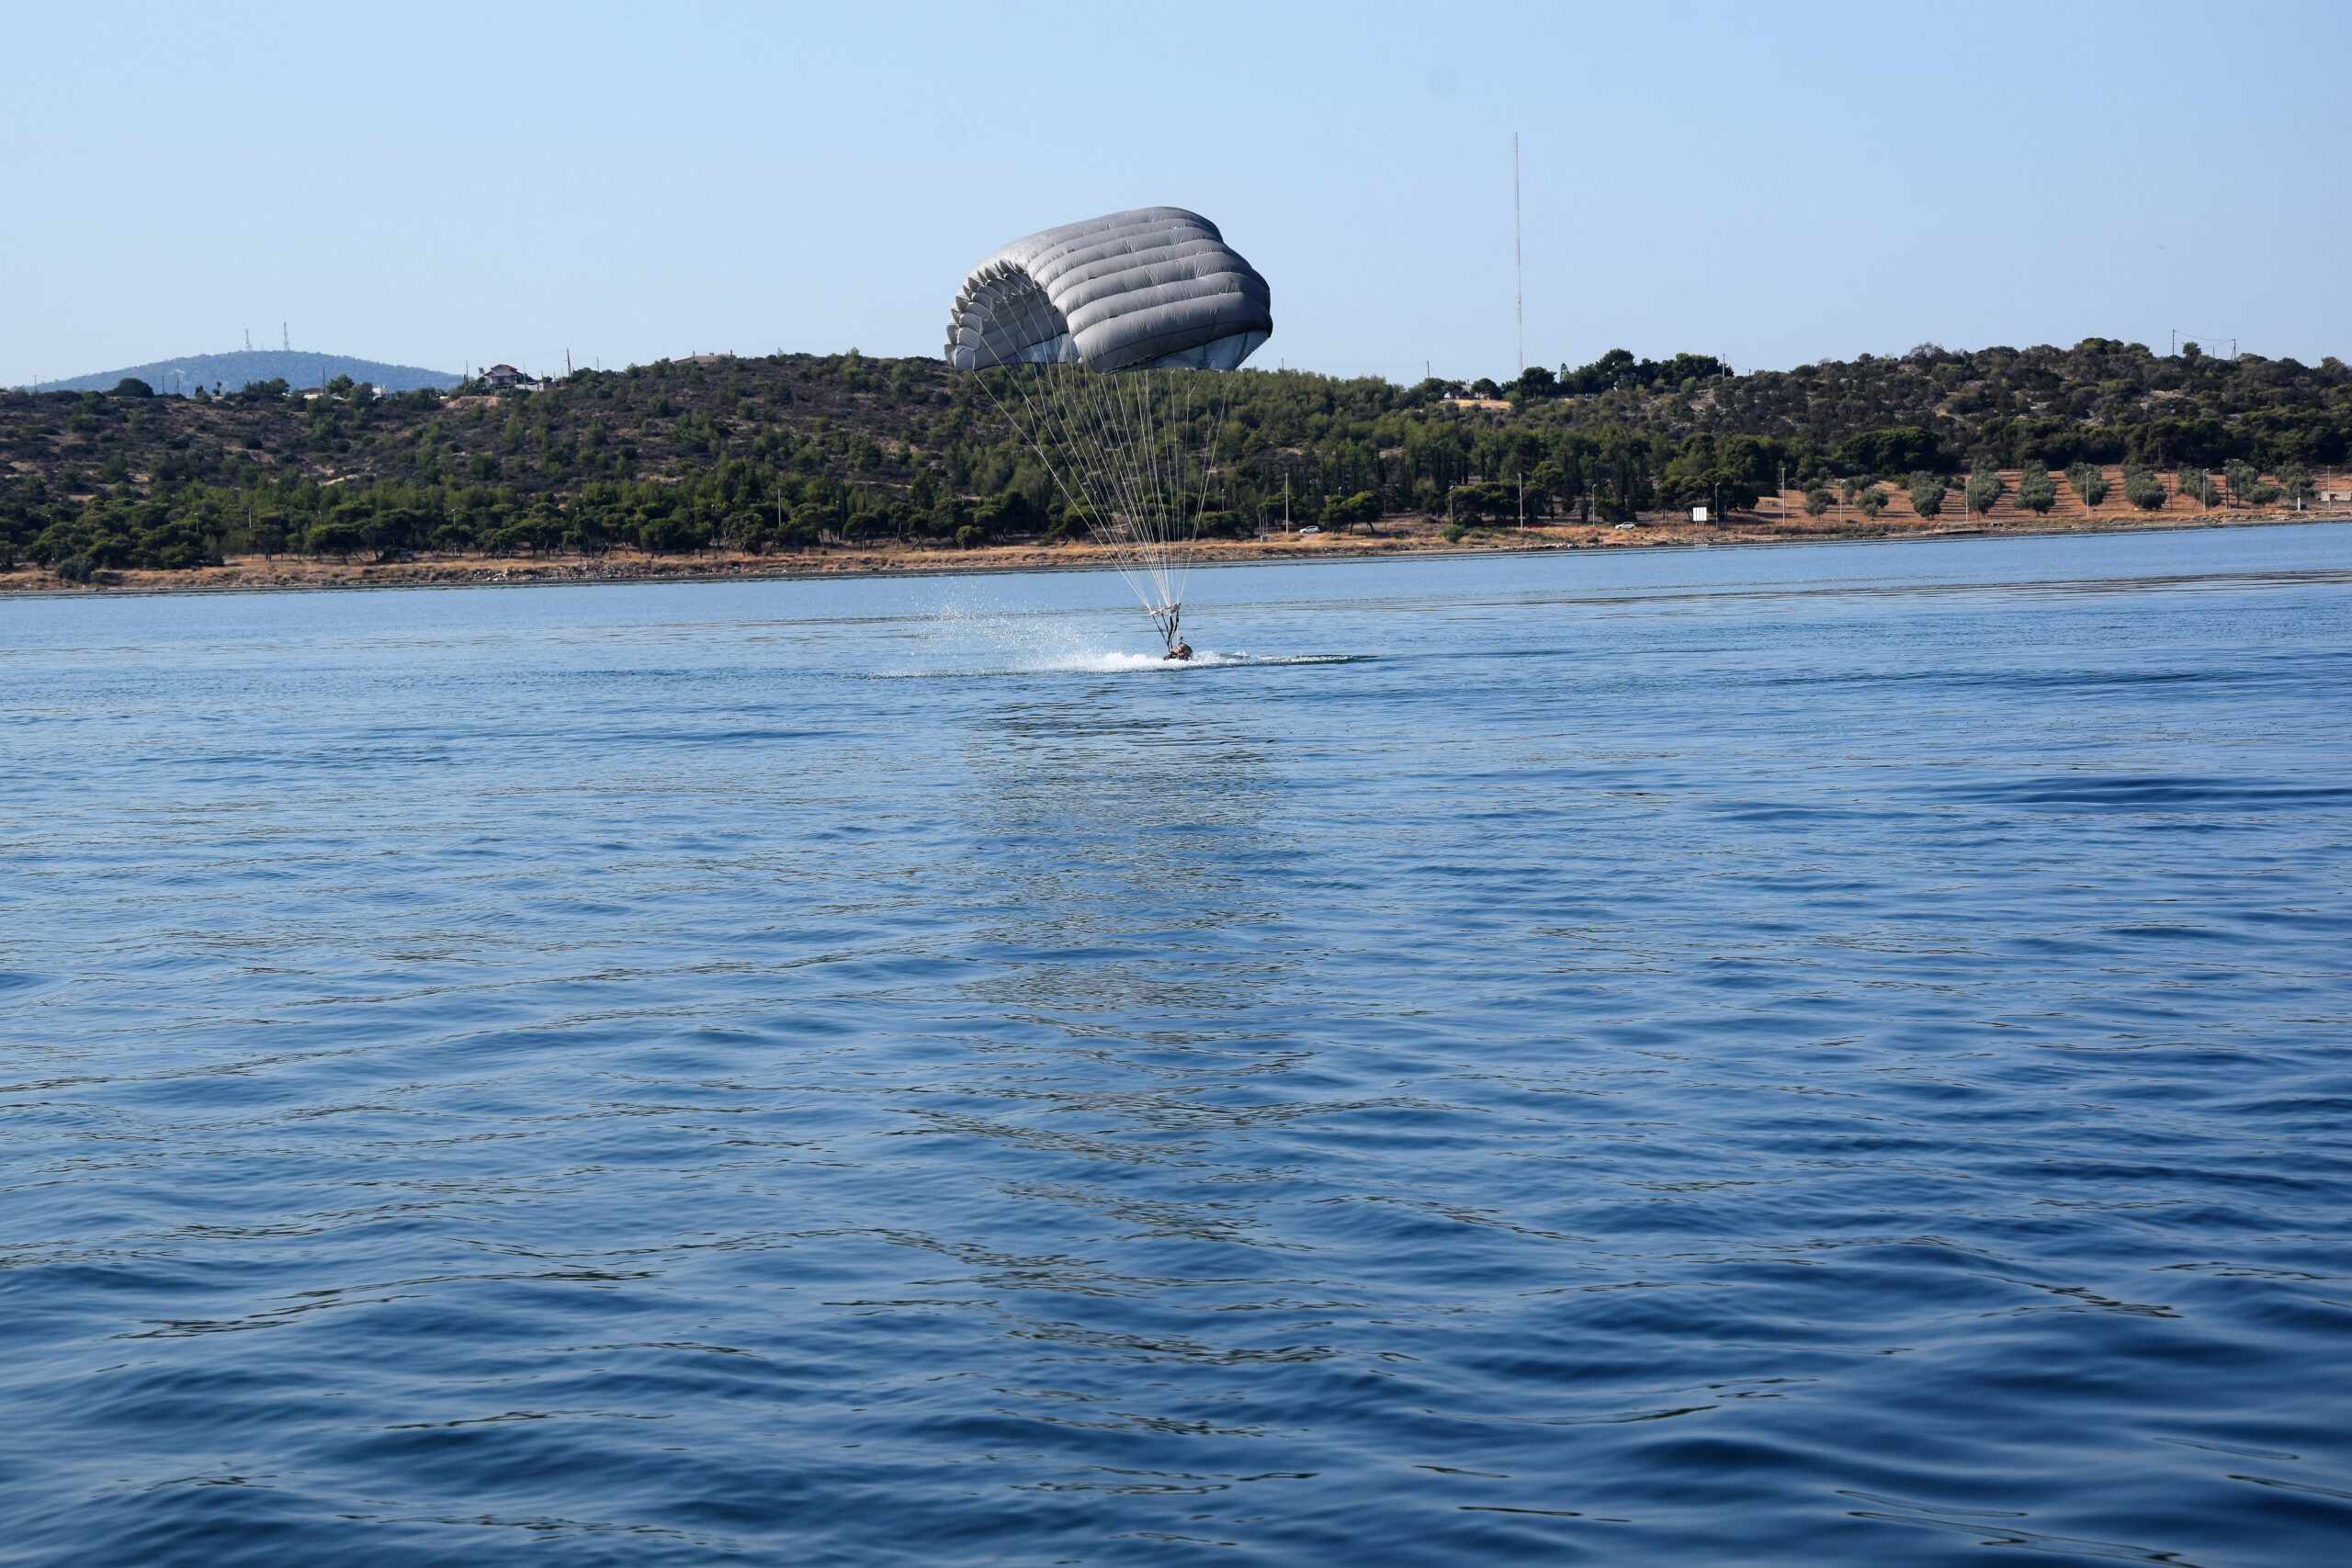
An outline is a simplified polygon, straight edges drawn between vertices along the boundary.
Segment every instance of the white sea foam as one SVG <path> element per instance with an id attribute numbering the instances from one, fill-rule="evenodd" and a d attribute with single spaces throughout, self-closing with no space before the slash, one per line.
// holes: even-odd
<path id="1" fill-rule="evenodd" d="M 1191 660 L 1172 660 L 1148 648 L 1138 649 L 1098 628 L 1055 617 L 1007 611 L 993 605 L 950 600 L 938 605 L 919 667 L 876 672 L 894 677 L 967 677 L 1047 674 L 1170 674 L 1223 668 L 1351 661 L 1357 655 L 1256 655 L 1244 650 L 1197 649 Z M 1149 642 L 1148 633 L 1131 640 Z"/>

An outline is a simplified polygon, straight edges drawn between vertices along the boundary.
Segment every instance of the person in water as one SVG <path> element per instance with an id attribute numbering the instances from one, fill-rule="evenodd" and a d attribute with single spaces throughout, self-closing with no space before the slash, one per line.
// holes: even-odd
<path id="1" fill-rule="evenodd" d="M 1166 656 L 1167 660 L 1187 661 L 1193 657 L 1193 650 L 1180 636 L 1170 647 Z"/>

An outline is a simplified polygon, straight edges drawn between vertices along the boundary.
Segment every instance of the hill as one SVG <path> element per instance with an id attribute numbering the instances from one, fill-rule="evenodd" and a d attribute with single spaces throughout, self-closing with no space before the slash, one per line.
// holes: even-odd
<path id="1" fill-rule="evenodd" d="M 19 557 L 70 577 L 126 566 L 184 568 L 245 554 L 558 553 L 822 550 L 912 541 L 1058 540 L 1085 529 L 984 391 L 933 359 L 876 360 L 848 355 L 708 357 L 576 375 L 546 390 L 494 392 L 481 385 L 372 398 L 357 389 L 306 400 L 266 389 L 216 399 L 0 393 L 0 567 Z M 1965 477 L 1979 470 L 1982 493 L 2036 516 L 2112 516 L 2058 483 L 2052 471 L 2091 464 L 2140 511 L 2181 511 L 2180 494 L 2243 513 L 2313 493 L 2313 476 L 2352 453 L 2352 371 L 2341 363 L 2154 355 L 2144 346 L 2096 338 L 2068 348 L 1939 350 L 1735 376 L 1703 355 L 1653 361 L 1623 354 L 1498 386 L 1333 378 L 1298 370 L 1201 373 L 1229 403 L 1206 531 L 1242 537 L 1282 512 L 1331 528 L 1429 518 L 1468 528 L 1516 519 L 1522 496 L 1530 519 L 1653 519 L 1698 501 L 1755 525 L 1780 518 L 1772 491 L 1817 500 L 1845 533 L 1880 532 L 1962 512 Z"/>
<path id="2" fill-rule="evenodd" d="M 234 392 L 251 383 L 280 379 L 296 388 L 322 387 L 340 376 L 390 391 L 455 388 L 462 378 L 458 374 L 340 355 L 286 350 L 255 350 L 191 355 L 41 384 L 43 391 L 110 391 L 126 378 L 142 380 L 161 395 L 187 394 L 200 388 Z"/>

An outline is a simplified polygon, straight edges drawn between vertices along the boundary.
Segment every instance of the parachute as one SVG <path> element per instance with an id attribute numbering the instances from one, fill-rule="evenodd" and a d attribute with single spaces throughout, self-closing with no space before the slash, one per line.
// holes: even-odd
<path id="1" fill-rule="evenodd" d="M 1208 220 L 1179 208 L 1139 209 L 1051 229 L 1003 246 L 973 269 L 956 296 L 944 357 L 977 378 L 1046 467 L 1069 510 L 1082 515 L 1092 536 L 1108 549 L 1175 658 L 1188 655 L 1180 628 L 1186 573 L 1208 500 L 1226 403 L 1223 379 L 1193 373 L 1236 369 L 1272 332 L 1268 285 Z"/>

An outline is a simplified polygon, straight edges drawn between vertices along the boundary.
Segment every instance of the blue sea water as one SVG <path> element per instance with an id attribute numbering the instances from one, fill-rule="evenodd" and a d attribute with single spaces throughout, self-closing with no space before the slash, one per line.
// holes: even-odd
<path id="1" fill-rule="evenodd" d="M 691 1563 L 2331 1562 L 2352 1540 L 2352 528 L 2315 526 L 2115 537 L 1421 560 L 1198 573 L 1188 630 L 1211 659 L 1167 670 L 1116 579 L 1081 576 L 0 602 L 0 1563 Z"/>

